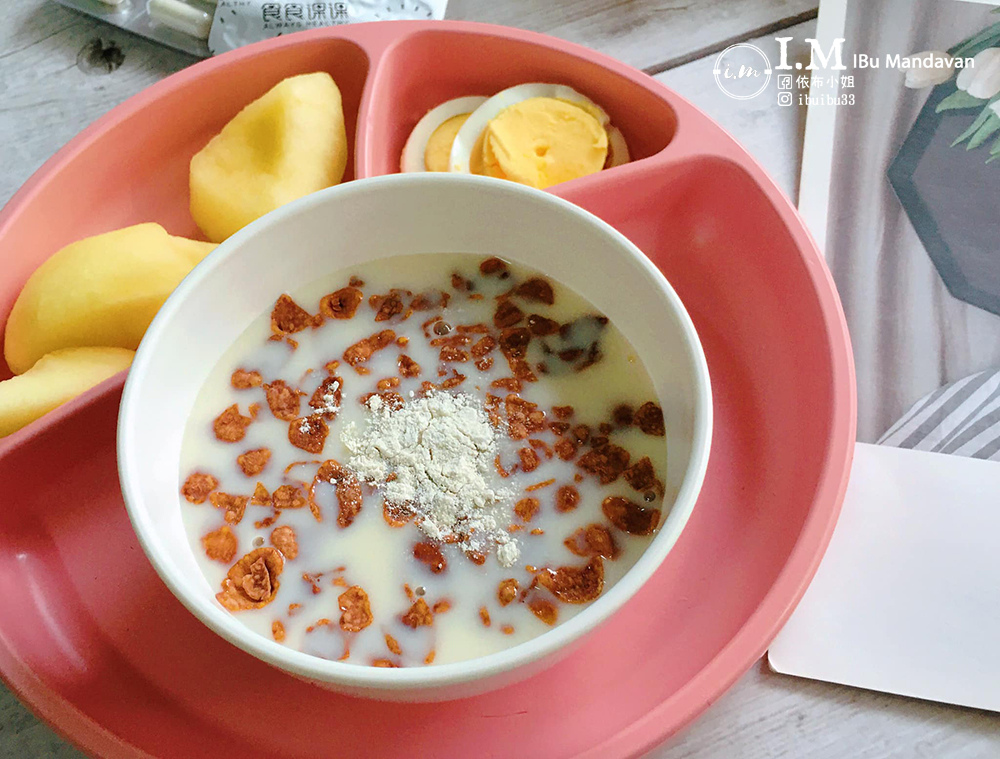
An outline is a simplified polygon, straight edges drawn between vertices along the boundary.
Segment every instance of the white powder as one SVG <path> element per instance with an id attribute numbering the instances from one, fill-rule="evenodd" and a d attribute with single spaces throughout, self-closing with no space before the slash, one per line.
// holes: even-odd
<path id="1" fill-rule="evenodd" d="M 321 405 L 315 409 L 314 413 L 321 414 L 332 414 L 339 411 L 340 405 L 336 393 L 340 386 L 339 381 L 334 381 L 326 391 L 320 396 Z"/>
<path id="2" fill-rule="evenodd" d="M 379 487 L 386 501 L 412 509 L 417 515 L 421 529 L 432 539 L 442 539 L 455 535 L 464 535 L 463 548 L 476 551 L 497 548 L 497 559 L 502 566 L 512 566 L 521 555 L 517 542 L 506 532 L 504 519 L 498 522 L 497 513 L 509 506 L 513 498 L 512 490 L 490 484 L 497 476 L 494 463 L 497 452 L 496 433 L 480 403 L 471 394 L 431 391 L 424 396 L 411 399 L 395 411 L 375 394 L 366 403 L 370 413 L 365 429 L 361 432 L 356 424 L 347 425 L 340 437 L 353 455 L 349 463 L 360 478 Z"/>

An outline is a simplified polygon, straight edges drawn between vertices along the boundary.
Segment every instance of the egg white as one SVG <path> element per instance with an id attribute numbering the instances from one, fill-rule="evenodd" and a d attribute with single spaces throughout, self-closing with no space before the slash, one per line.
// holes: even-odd
<path id="1" fill-rule="evenodd" d="M 630 155 L 628 147 L 623 134 L 617 127 L 609 126 L 606 129 L 608 135 L 609 151 L 609 160 L 605 168 L 613 168 L 630 162 Z"/>
<path id="2" fill-rule="evenodd" d="M 418 122 L 408 137 L 401 155 L 401 171 L 405 173 L 426 171 L 425 154 L 428 141 L 434 132 L 447 120 L 458 115 L 474 112 L 489 99 L 483 96 L 469 96 L 449 100 L 430 110 Z"/>
<path id="3" fill-rule="evenodd" d="M 476 145 L 489 122 L 509 107 L 528 99 L 539 97 L 557 98 L 571 102 L 585 104 L 595 110 L 603 127 L 607 129 L 610 119 L 606 112 L 591 100 L 575 90 L 565 85 L 542 83 L 526 83 L 503 90 L 484 102 L 473 112 L 460 129 L 453 144 L 450 159 L 450 170 L 454 172 L 469 173 L 471 157 Z"/>

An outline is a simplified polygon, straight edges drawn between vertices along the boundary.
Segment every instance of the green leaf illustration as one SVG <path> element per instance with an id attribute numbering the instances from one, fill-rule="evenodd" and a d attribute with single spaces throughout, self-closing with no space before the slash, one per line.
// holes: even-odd
<path id="1" fill-rule="evenodd" d="M 985 107 L 979 114 L 969 127 L 951 143 L 951 147 L 956 146 L 978 132 L 983 125 L 988 121 L 993 112 L 989 107 Z"/>
<path id="2" fill-rule="evenodd" d="M 961 109 L 981 106 L 986 102 L 982 99 L 973 97 L 963 90 L 957 90 L 945 98 L 936 106 L 936 112 L 940 113 L 947 110 Z"/>
<path id="3" fill-rule="evenodd" d="M 1000 21 L 991 25 L 950 50 L 950 54 L 955 57 L 973 57 L 984 49 L 992 46 L 1000 40 Z"/>
<path id="4" fill-rule="evenodd" d="M 986 109 L 990 114 L 989 118 L 982 125 L 972 137 L 967 147 L 967 150 L 975 149 L 981 145 L 995 133 L 1000 129 L 1000 117 L 990 109 Z"/>

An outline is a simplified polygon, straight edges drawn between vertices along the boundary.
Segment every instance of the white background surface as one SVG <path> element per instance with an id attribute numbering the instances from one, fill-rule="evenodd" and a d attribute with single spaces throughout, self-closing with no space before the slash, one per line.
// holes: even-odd
<path id="1" fill-rule="evenodd" d="M 1000 467 L 994 462 L 859 443 L 840 520 L 824 560 L 806 595 L 769 651 L 769 661 L 776 670 L 897 693 L 1000 711 L 1000 606 L 996 598 L 1000 582 L 1000 553 L 996 549 L 1000 526 L 1000 509 L 995 501 L 1000 490 Z"/>
<path id="2" fill-rule="evenodd" d="M 995 495 L 1000 476 L 996 463 L 858 444 L 845 506 L 829 549 L 809 591 L 769 652 L 769 662 L 778 671 L 1000 711 L 1000 609 L 994 599 L 1000 583 L 1000 556 L 996 550 L 1000 524 Z M 921 381 L 930 389 L 971 372 L 970 359 L 991 367 L 990 348 L 996 341 L 996 317 L 950 298 L 908 222 L 894 223 L 900 203 L 884 181 L 885 167 L 911 126 L 929 91 L 904 89 L 901 72 L 885 70 L 864 78 L 856 107 L 810 112 L 800 209 L 826 250 L 838 281 L 852 333 L 859 384 L 859 438 L 872 439 L 922 393 Z M 994 20 L 985 8 L 941 2 L 826 0 L 819 21 L 819 37 L 825 50 L 835 38 L 845 38 L 845 61 L 853 50 L 888 52 L 946 49 Z M 837 139 L 847 141 L 837 162 L 832 161 L 835 125 Z M 826 228 L 828 209 L 831 218 L 852 222 Z M 981 5 L 995 5 L 994 0 L 971 0 Z M 844 192 L 859 185 L 864 192 Z M 895 23 L 873 24 L 890 17 Z"/>
<path id="3" fill-rule="evenodd" d="M 503 23 L 546 32 L 599 49 L 652 73 L 709 113 L 740 140 L 793 198 L 796 193 L 804 110 L 777 107 L 773 91 L 747 102 L 730 100 L 715 87 L 711 73 L 715 54 L 733 41 L 753 39 L 771 53 L 775 32 L 801 39 L 814 29 L 815 0 L 554 0 L 545 3 L 528 0 L 451 0 L 448 17 Z M 925 758 L 990 759 L 1000 756 L 1000 716 L 772 674 L 760 662 L 693 725 L 649 756 L 653 759 L 893 759 Z M 0 202 L 4 202 L 46 158 L 90 122 L 140 89 L 193 62 L 189 57 L 115 31 L 42 0 L 4 1 L 0 30 L 0 140 L 3 170 L 0 174 Z M 0 686 L 0 757 L 15 759 L 68 759 L 80 757 Z M 97 36 L 116 41 L 126 55 L 123 65 L 110 75 L 85 75 L 76 65 L 77 52 Z"/>

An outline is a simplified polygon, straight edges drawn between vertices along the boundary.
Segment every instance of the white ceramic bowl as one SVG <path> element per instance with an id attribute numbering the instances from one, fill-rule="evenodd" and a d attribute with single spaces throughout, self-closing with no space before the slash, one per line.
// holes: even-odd
<path id="1" fill-rule="evenodd" d="M 225 241 L 179 285 L 155 318 L 140 345 L 124 389 L 118 431 L 119 472 L 128 512 L 143 548 L 164 582 L 186 607 L 219 635 L 263 661 L 338 691 L 377 698 L 415 701 L 446 700 L 493 689 L 527 676 L 554 662 L 571 643 L 603 621 L 635 593 L 667 556 L 692 512 L 707 466 L 712 425 L 711 394 L 706 362 L 695 329 L 679 298 L 657 268 L 626 238 L 591 214 L 552 195 L 501 180 L 465 175 L 420 173 L 355 181 L 310 195 L 263 217 Z M 250 631 L 220 605 L 198 567 L 182 524 L 179 488 L 179 457 L 185 423 L 209 371 L 245 328 L 280 296 L 337 269 L 392 255 L 425 252 L 467 252 L 497 256 L 530 265 L 582 294 L 617 325 L 645 361 L 664 411 L 668 452 L 667 486 L 678 495 L 652 543 L 628 573 L 579 614 L 538 637 L 501 652 L 463 662 L 418 668 L 386 669 L 325 660 L 290 649 Z"/>

